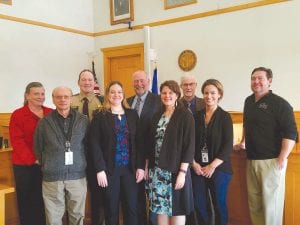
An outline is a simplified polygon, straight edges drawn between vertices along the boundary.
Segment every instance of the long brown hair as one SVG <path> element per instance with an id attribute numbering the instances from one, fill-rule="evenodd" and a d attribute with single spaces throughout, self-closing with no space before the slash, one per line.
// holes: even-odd
<path id="1" fill-rule="evenodd" d="M 110 110 L 111 106 L 110 107 L 110 103 L 108 99 L 108 95 L 111 87 L 112 86 L 117 84 L 118 85 L 122 88 L 123 94 L 122 107 L 127 109 L 130 108 L 129 104 L 128 104 L 125 96 L 125 92 L 122 84 L 120 83 L 122 82 L 116 81 L 111 81 L 107 86 L 105 90 L 104 100 L 103 104 L 101 108 L 101 111 L 106 111 Z"/>

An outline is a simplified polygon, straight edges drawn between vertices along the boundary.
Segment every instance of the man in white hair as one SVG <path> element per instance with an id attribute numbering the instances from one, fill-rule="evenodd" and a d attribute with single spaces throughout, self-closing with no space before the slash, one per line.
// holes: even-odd
<path id="1" fill-rule="evenodd" d="M 61 86 L 54 89 L 52 93 L 53 102 L 56 107 L 56 109 L 40 120 L 36 129 L 34 137 L 34 150 L 43 171 L 43 180 L 42 184 L 43 196 L 45 206 L 46 222 L 47 225 L 53 225 L 62 224 L 62 218 L 66 209 L 68 213 L 68 217 L 69 225 L 83 225 L 87 187 L 86 184 L 86 175 L 85 171 L 86 167 L 85 148 L 84 140 L 88 124 L 87 117 L 71 108 L 71 104 L 72 92 L 70 88 Z"/>
<path id="2" fill-rule="evenodd" d="M 196 78 L 190 74 L 189 73 L 185 73 L 181 78 L 180 86 L 182 90 L 183 94 L 183 96 L 180 100 L 180 101 L 193 115 L 198 111 L 199 111 L 204 108 L 205 104 L 203 99 L 196 96 L 195 94 L 197 85 Z M 186 225 L 193 225 L 198 224 L 195 212 L 193 212 L 193 213 L 187 216 Z"/>
<path id="3" fill-rule="evenodd" d="M 196 78 L 190 74 L 186 73 L 181 77 L 181 81 L 180 86 L 182 90 L 183 93 L 183 97 L 181 99 L 181 101 L 188 110 L 191 111 L 192 114 L 194 114 L 204 108 L 204 101 L 203 99 L 196 96 L 195 94 L 197 85 Z"/>

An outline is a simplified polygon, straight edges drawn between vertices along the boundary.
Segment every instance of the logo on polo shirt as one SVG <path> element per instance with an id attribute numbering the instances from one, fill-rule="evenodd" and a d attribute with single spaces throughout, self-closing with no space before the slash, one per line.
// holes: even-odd
<path id="1" fill-rule="evenodd" d="M 264 102 L 262 103 L 260 103 L 258 107 L 258 108 L 263 109 L 267 109 L 268 107 L 268 105 Z"/>

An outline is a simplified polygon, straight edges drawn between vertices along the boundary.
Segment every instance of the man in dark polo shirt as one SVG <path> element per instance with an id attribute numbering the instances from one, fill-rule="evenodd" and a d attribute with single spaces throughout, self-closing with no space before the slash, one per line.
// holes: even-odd
<path id="1" fill-rule="evenodd" d="M 234 146 L 235 150 L 246 149 L 247 155 L 247 166 L 246 170 L 247 176 L 248 202 L 252 224 L 259 225 L 282 225 L 285 188 L 285 176 L 287 164 L 287 159 L 295 143 L 297 136 L 297 130 L 293 110 L 290 104 L 285 100 L 271 91 L 270 87 L 273 77 L 271 69 L 260 67 L 254 69 L 251 75 L 251 88 L 254 93 L 245 99 L 244 112 L 244 131 L 242 143 Z"/>

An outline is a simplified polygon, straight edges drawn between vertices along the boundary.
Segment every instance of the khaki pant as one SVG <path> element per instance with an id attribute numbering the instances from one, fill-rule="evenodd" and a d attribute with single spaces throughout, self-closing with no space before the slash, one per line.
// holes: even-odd
<path id="1" fill-rule="evenodd" d="M 62 225 L 62 218 L 66 209 L 68 213 L 68 217 L 69 225 L 83 225 L 83 221 L 85 213 L 85 206 L 87 187 L 86 182 L 86 178 L 82 178 L 82 179 L 62 181 L 49 182 L 43 181 L 42 185 L 43 193 L 43 197 L 45 206 L 46 222 L 47 225 Z"/>
<path id="2" fill-rule="evenodd" d="M 277 159 L 269 159 L 267 160 L 247 160 L 247 166 L 246 170 L 247 176 L 248 201 L 250 213 L 251 220 L 253 225 L 282 225 L 283 211 L 284 204 L 285 186 L 285 182 L 286 164 L 284 168 L 280 170 L 276 163 Z"/>

